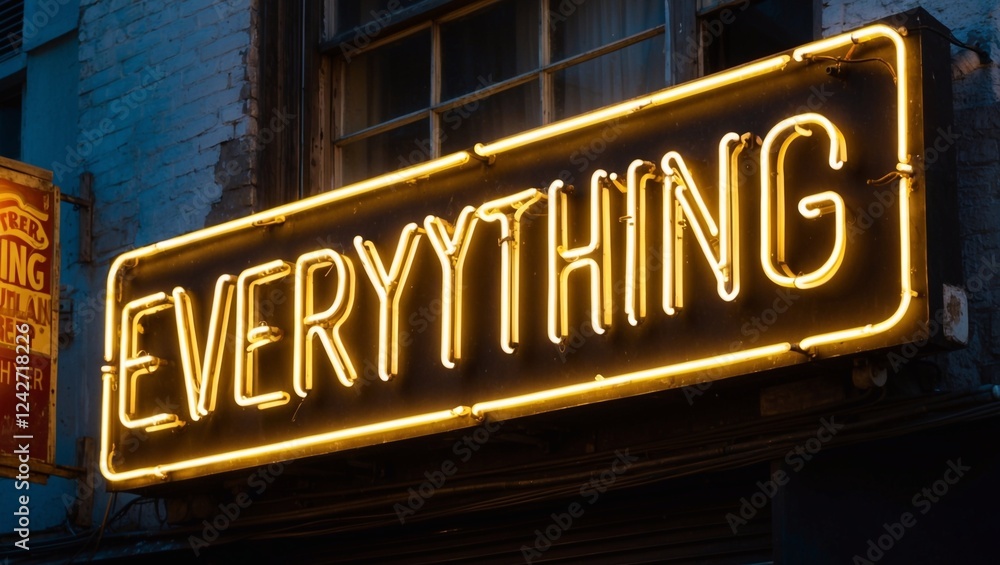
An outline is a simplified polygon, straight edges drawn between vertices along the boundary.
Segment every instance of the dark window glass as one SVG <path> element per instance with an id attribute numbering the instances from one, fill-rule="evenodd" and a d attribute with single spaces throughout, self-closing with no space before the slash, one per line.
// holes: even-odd
<path id="1" fill-rule="evenodd" d="M 762 58 L 813 41 L 813 2 L 802 0 L 757 0 L 741 8 L 741 4 L 706 14 L 701 19 L 701 38 L 704 55 L 704 72 L 708 74 Z"/>
<path id="2" fill-rule="evenodd" d="M 554 107 L 557 120 L 661 89 L 666 86 L 664 36 L 658 35 L 628 47 L 554 73 Z"/>
<path id="3" fill-rule="evenodd" d="M 487 7 L 470 15 L 442 24 L 441 29 L 442 85 L 442 102 L 482 88 L 484 82 L 495 83 L 534 70 L 538 67 L 538 2 L 521 0 L 508 0 Z"/>
<path id="4" fill-rule="evenodd" d="M 6 91 L 0 91 L 0 155 L 16 160 L 21 158 L 21 135 L 22 105 L 21 86 L 19 85 Z"/>
<path id="5" fill-rule="evenodd" d="M 342 183 L 349 183 L 460 150 L 469 150 L 476 142 L 488 142 L 557 120 L 661 89 L 667 85 L 665 51 L 665 2 L 661 0 L 628 0 L 548 1 L 548 28 L 542 28 L 541 0 L 499 0 L 478 5 L 474 11 L 447 13 L 441 10 L 413 22 L 411 28 L 392 42 L 340 59 L 344 71 L 338 89 L 342 101 L 337 159 Z M 390 3 L 386 0 L 351 2 L 332 0 L 338 33 L 368 22 L 375 30 L 381 18 L 411 5 L 413 14 L 425 8 L 445 8 L 438 1 Z M 597 57 L 593 51 L 649 31 L 651 36 Z M 483 97 L 482 91 L 496 84 L 503 89 Z M 467 4 L 458 1 L 448 5 L 460 10 Z M 554 62 L 559 70 L 542 68 Z M 364 131 L 378 126 L 377 135 Z M 551 40 L 544 53 L 542 40 Z"/>
<path id="6" fill-rule="evenodd" d="M 430 158 L 429 120 L 424 119 L 358 141 L 345 144 L 342 149 L 342 162 L 344 163 L 343 184 L 348 184 L 425 161 Z"/>
<path id="7" fill-rule="evenodd" d="M 22 34 L 24 15 L 24 0 L 0 0 L 0 61 L 8 58 L 19 52 L 23 39 Z"/>
<path id="8" fill-rule="evenodd" d="M 551 2 L 549 16 L 552 47 L 552 61 L 557 62 L 561 60 L 599 47 L 663 24 L 665 4 L 664 0 L 630 0 L 626 2 L 615 0 L 588 0 L 584 2 Z"/>
<path id="9" fill-rule="evenodd" d="M 376 35 L 390 22 L 395 23 L 398 19 L 399 12 L 409 7 L 420 3 L 425 0 L 336 0 L 334 11 L 335 35 L 357 27 L 369 25 L 368 35 Z"/>
<path id="10" fill-rule="evenodd" d="M 430 103 L 431 60 L 430 53 L 430 30 L 424 30 L 357 56 L 347 67 L 344 89 L 345 102 L 344 135 L 428 107 Z"/>
<path id="11" fill-rule="evenodd" d="M 528 83 L 500 92 L 489 97 L 473 101 L 442 113 L 440 124 L 442 155 L 465 149 L 470 149 L 476 142 L 489 142 L 541 124 L 540 97 L 538 82 L 534 80 Z"/>

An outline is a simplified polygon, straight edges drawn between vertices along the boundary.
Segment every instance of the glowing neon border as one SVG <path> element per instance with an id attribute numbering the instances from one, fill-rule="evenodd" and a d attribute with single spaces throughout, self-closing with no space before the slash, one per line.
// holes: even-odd
<path id="1" fill-rule="evenodd" d="M 591 381 L 527 394 L 341 430 L 123 472 L 111 468 L 110 431 L 112 397 L 116 375 L 112 366 L 102 368 L 101 473 L 110 481 L 118 482 L 150 478 L 169 480 L 170 474 L 212 465 L 215 472 L 245 467 L 253 463 L 329 452 L 331 443 L 346 448 L 370 444 L 371 435 L 395 433 L 394 440 L 475 425 L 481 417 L 513 417 L 683 385 L 685 381 L 698 382 L 720 378 L 707 373 L 698 379 L 678 378 L 693 372 L 788 354 L 794 349 L 791 343 L 781 343 L 609 377 L 598 375 Z M 805 45 L 793 51 L 792 56 L 783 55 L 767 59 L 496 141 L 490 144 L 476 144 L 474 152 L 486 158 L 529 144 L 631 114 L 647 107 L 671 103 L 743 80 L 782 70 L 792 59 L 801 63 L 811 55 L 881 38 L 892 40 L 897 51 L 897 170 L 901 175 L 899 191 L 900 212 L 901 300 L 894 314 L 885 320 L 844 330 L 808 336 L 799 342 L 800 349 L 809 351 L 819 346 L 867 337 L 891 329 L 905 316 L 914 295 L 910 277 L 910 246 L 909 197 L 912 171 L 908 142 L 908 74 L 904 40 L 895 29 L 879 24 Z M 122 269 L 148 257 L 192 243 L 233 232 L 285 221 L 287 217 L 329 204 L 461 166 L 472 157 L 466 152 L 460 152 L 226 223 L 127 252 L 114 260 L 108 275 L 105 339 L 105 361 L 114 362 L 118 282 Z"/>

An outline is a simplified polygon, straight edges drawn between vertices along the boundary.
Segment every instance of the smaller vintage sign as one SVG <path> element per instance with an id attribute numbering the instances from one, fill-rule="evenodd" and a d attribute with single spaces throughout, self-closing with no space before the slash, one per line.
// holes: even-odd
<path id="1" fill-rule="evenodd" d="M 58 344 L 58 225 L 59 197 L 50 172 L 0 157 L 0 476 L 12 477 L 20 481 L 41 480 L 41 476 L 30 474 L 31 461 L 54 464 L 56 364 Z"/>

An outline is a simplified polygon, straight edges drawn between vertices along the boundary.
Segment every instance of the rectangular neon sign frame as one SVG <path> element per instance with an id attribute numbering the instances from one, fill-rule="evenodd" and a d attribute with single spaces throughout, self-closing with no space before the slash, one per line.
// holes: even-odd
<path id="1" fill-rule="evenodd" d="M 772 359 L 783 366 L 806 361 L 809 356 L 822 356 L 825 346 L 866 338 L 890 330 L 906 316 L 915 295 L 912 282 L 910 198 L 914 168 L 911 162 L 908 52 L 903 38 L 896 29 L 879 24 L 805 45 L 788 54 L 765 59 L 741 67 L 486 144 L 476 144 L 473 154 L 463 151 L 290 204 L 125 253 L 114 260 L 107 279 L 108 301 L 105 342 L 102 396 L 101 470 L 106 478 L 119 488 L 246 467 L 266 462 L 312 455 L 477 425 L 485 417 L 505 419 L 658 390 L 663 390 L 718 378 L 704 371 L 721 366 L 737 366 L 741 363 Z M 891 316 L 862 325 L 803 336 L 796 344 L 787 340 L 739 351 L 613 375 L 594 375 L 592 380 L 530 393 L 484 400 L 467 405 L 263 445 L 121 471 L 113 468 L 112 428 L 115 417 L 116 359 L 127 352 L 117 350 L 123 306 L 119 301 L 122 273 L 130 266 L 161 253 L 211 241 L 214 237 L 286 221 L 320 206 L 338 202 L 459 167 L 473 158 L 488 159 L 524 146 L 693 97 L 745 80 L 784 72 L 789 66 L 808 64 L 810 57 L 873 41 L 889 41 L 894 45 L 897 74 L 896 101 L 900 262 L 898 271 L 901 282 L 898 305 Z"/>

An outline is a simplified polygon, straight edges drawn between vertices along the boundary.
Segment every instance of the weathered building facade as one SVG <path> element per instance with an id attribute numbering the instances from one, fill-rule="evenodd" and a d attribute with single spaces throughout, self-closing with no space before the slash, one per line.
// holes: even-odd
<path id="1" fill-rule="evenodd" d="M 988 0 L 875 1 L 675 0 L 627 3 L 598 0 L 324 2 L 55 0 L 23 3 L 21 30 L 5 34 L 0 76 L 2 154 L 51 171 L 62 192 L 80 199 L 63 203 L 56 460 L 69 477 L 31 485 L 31 557 L 58 562 L 69 557 L 258 558 L 356 562 L 498 561 L 794 563 L 875 562 L 990 562 L 989 520 L 972 520 L 996 506 L 1000 464 L 988 440 L 996 429 L 1000 379 L 1000 318 L 997 307 L 1000 191 L 1000 7 Z M 920 171 L 938 175 L 927 210 L 932 278 L 948 284 L 966 303 L 967 336 L 948 337 L 941 323 L 871 351 L 840 351 L 829 359 L 755 365 L 649 389 L 600 402 L 586 401 L 459 426 L 344 444 L 340 449 L 295 446 L 166 480 L 111 486 L 100 469 L 182 430 L 122 432 L 131 441 L 101 450 L 107 381 L 122 372 L 107 343 L 118 348 L 121 297 L 113 297 L 108 319 L 108 275 L 121 255 L 279 206 L 328 195 L 381 175 L 468 151 L 487 171 L 496 155 L 477 154 L 473 146 L 554 124 L 786 51 L 880 21 L 924 40 L 924 107 L 937 123 L 917 150 Z M 652 135 L 621 115 L 570 138 L 554 138 L 517 157 L 520 171 L 545 163 L 535 186 L 542 191 L 555 179 L 584 188 L 598 167 L 624 175 L 636 135 Z M 533 360 L 517 369 L 528 375 L 538 359 L 559 367 L 600 361 L 601 322 L 575 317 L 558 344 L 546 341 L 542 311 L 520 346 Z M 395 331 L 436 361 L 446 305 L 434 295 L 405 304 Z M 736 314 L 740 351 L 764 344 L 802 295 L 794 288 Z M 301 253 L 266 234 L 258 239 L 196 241 L 220 263 L 237 256 L 243 270 L 277 257 L 294 266 Z M 900 173 L 845 208 L 846 236 L 899 211 Z M 354 280 L 368 285 L 362 245 L 335 230 L 352 219 L 330 213 L 329 225 L 297 224 L 321 246 L 353 258 Z M 357 398 L 404 380 L 374 347 L 354 360 Z M 180 385 L 120 418 L 181 411 L 186 402 Z M 789 105 L 815 115 L 840 106 L 832 91 L 808 89 Z M 613 291 L 610 339 L 626 350 L 625 286 Z M 831 62 L 831 74 L 900 71 L 880 54 L 874 63 Z M 18 559 L 14 520 L 4 504 L 3 555 Z M 265 295 L 257 311 L 292 309 L 292 290 Z M 301 393 L 287 404 L 301 427 L 318 418 Z M 387 210 L 397 237 L 405 215 L 380 199 L 351 213 Z M 466 350 L 473 360 L 507 355 L 473 340 Z M 372 336 L 381 318 L 373 314 L 368 325 L 351 328 L 346 342 Z M 468 174 L 463 190 L 478 190 L 501 173 Z M 290 210 L 246 229 L 266 229 L 300 212 Z M 469 373 L 485 375 L 512 369 L 481 361 Z M 256 414 L 254 383 L 243 390 L 246 410 Z M 422 202 L 407 202 L 413 221 L 423 227 Z M 247 345 L 293 339 L 260 332 Z M 539 203 L 536 230 L 557 209 Z M 497 310 L 491 296 L 465 311 Z M 377 241 L 388 267 L 394 240 Z M 458 201 L 446 216 L 457 225 L 464 204 Z M 524 302 L 544 311 L 544 292 L 536 302 L 525 289 Z M 427 241 L 417 261 L 435 259 Z M 690 166 L 716 167 L 714 154 Z M 710 118 L 728 109 L 695 107 Z M 414 186 L 434 171 L 403 178 Z M 692 266 L 705 261 L 691 242 Z M 699 283 L 714 293 L 712 273 Z M 156 272 L 168 281 L 175 263 Z M 191 259 L 192 277 L 206 267 Z"/>

